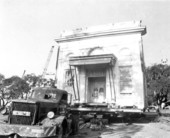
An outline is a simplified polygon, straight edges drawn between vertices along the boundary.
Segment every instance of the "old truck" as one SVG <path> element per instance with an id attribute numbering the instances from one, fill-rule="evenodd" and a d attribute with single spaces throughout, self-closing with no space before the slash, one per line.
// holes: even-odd
<path id="1" fill-rule="evenodd" d="M 34 89 L 28 99 L 24 100 L 20 99 L 14 100 L 12 102 L 11 109 L 9 113 L 8 118 L 6 121 L 0 123 L 0 137 L 7 138 L 21 138 L 19 137 L 28 138 L 55 138 L 65 136 L 65 137 L 74 132 L 75 132 L 75 125 L 74 118 L 70 115 L 68 110 L 66 109 L 69 105 L 68 100 L 69 102 L 68 94 L 66 91 L 54 88 L 43 88 L 39 87 Z"/>
<path id="2" fill-rule="evenodd" d="M 73 100 L 73 105 L 71 111 L 78 114 L 99 114 L 109 116 L 113 116 L 118 115 L 124 113 L 130 114 L 137 113 L 142 113 L 147 106 L 147 94 L 146 87 L 145 66 L 143 45 L 143 41 L 142 36 L 146 34 L 146 27 L 141 24 L 141 21 L 130 21 L 128 22 L 114 23 L 103 25 L 81 28 L 69 31 L 65 31 L 61 33 L 60 37 L 55 40 L 58 46 L 57 67 L 56 75 L 58 87 L 66 90 L 72 93 L 74 97 Z"/>

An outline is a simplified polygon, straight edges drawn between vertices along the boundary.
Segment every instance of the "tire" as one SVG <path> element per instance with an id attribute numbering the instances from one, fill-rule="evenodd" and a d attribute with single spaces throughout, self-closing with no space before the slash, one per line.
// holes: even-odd
<path id="1" fill-rule="evenodd" d="M 78 116 L 73 116 L 72 119 L 71 130 L 72 128 L 72 135 L 74 135 L 78 133 L 78 127 L 79 129 L 78 123 L 78 119 L 77 121 Z"/>
<path id="2" fill-rule="evenodd" d="M 58 134 L 56 138 L 63 138 L 63 127 L 62 124 L 59 130 Z"/>
<path id="3" fill-rule="evenodd" d="M 64 119 L 57 133 L 57 138 L 67 138 L 68 137 L 67 134 L 67 121 L 65 120 Z"/>

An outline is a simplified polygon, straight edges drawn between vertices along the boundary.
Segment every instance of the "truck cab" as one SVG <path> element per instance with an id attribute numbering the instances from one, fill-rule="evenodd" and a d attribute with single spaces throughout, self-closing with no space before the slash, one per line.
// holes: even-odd
<path id="1" fill-rule="evenodd" d="M 69 106 L 68 101 L 68 94 L 66 91 L 54 88 L 48 88 L 43 87 L 43 88 L 39 87 L 34 89 L 28 98 L 29 99 L 23 100 L 14 100 L 12 101 L 11 110 L 10 110 L 7 123 L 0 124 L 0 136 L 4 136 L 8 137 L 10 136 L 31 137 L 61 137 L 61 136 L 70 134 L 72 130 L 73 126 L 73 119 L 70 117 L 68 107 Z"/>

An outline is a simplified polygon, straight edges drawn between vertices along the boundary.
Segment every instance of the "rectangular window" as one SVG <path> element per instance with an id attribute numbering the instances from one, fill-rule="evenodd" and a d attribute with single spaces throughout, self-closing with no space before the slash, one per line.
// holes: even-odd
<path id="1" fill-rule="evenodd" d="M 120 76 L 120 92 L 123 93 L 132 93 L 132 66 L 119 66 Z"/>

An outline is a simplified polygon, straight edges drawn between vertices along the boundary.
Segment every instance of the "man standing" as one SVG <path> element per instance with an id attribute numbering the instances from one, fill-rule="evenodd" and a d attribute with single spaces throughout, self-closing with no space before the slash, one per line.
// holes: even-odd
<path id="1" fill-rule="evenodd" d="M 167 91 L 166 91 L 162 88 L 159 93 L 156 94 L 157 106 L 158 104 L 159 108 L 164 109 L 166 105 L 167 99 Z"/>

